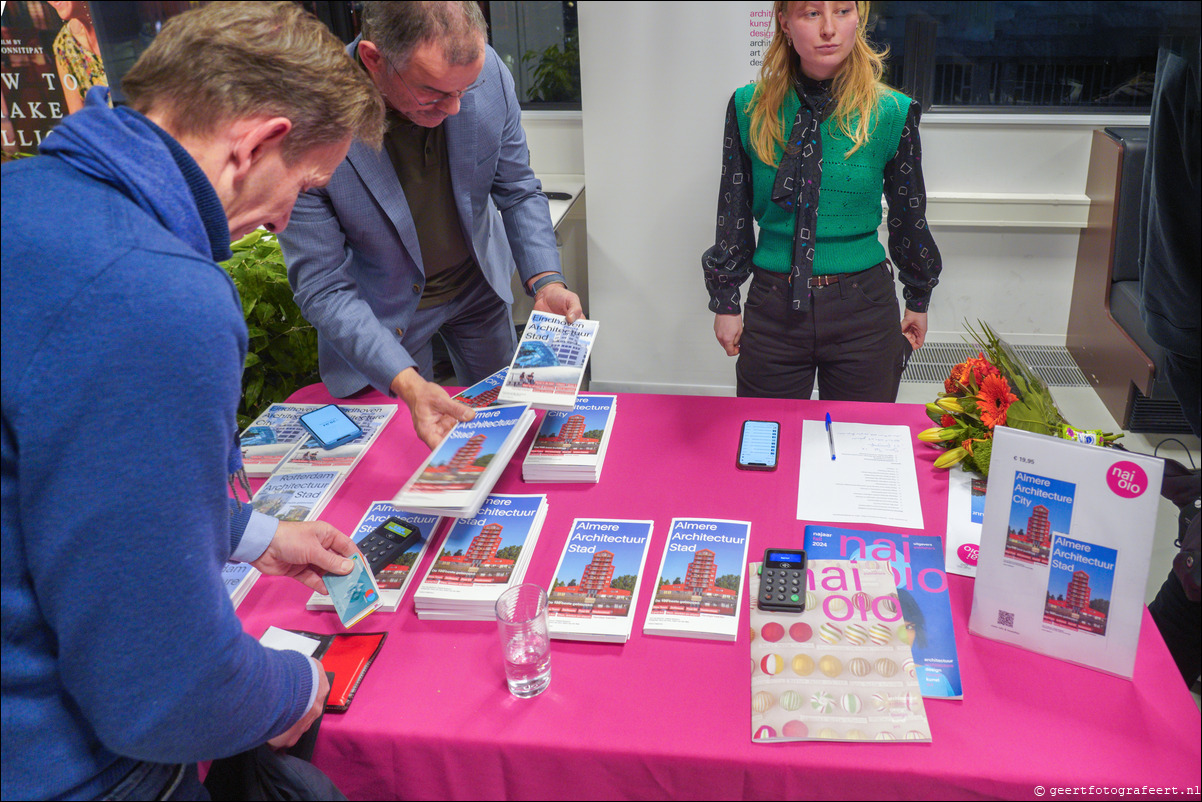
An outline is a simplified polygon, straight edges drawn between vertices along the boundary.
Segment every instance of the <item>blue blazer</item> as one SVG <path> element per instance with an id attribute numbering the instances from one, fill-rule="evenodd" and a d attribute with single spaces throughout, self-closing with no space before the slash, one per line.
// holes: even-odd
<path id="1" fill-rule="evenodd" d="M 387 152 L 355 141 L 328 185 L 299 195 L 288 227 L 279 236 L 296 302 L 318 332 L 320 374 L 331 395 L 342 398 L 370 385 L 387 394 L 393 377 L 414 364 L 405 338 L 426 282 L 417 234 L 405 195 Z M 491 287 L 504 302 L 512 304 L 511 277 L 516 268 L 523 282 L 540 273 L 561 270 L 546 197 L 529 164 L 529 156 L 512 77 L 493 49 L 488 46 L 483 70 L 484 84 L 462 98 L 460 112 L 444 121 L 454 198 L 467 243 Z M 347 48 L 353 58 L 359 39 Z"/>

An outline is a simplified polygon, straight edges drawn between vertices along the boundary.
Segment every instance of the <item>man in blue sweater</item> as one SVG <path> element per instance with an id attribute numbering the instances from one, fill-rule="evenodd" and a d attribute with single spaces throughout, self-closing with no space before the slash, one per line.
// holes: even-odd
<path id="1" fill-rule="evenodd" d="M 370 83 L 320 22 L 288 2 L 206 6 L 172 19 L 121 83 L 131 107 L 111 110 L 102 87 L 88 94 L 86 108 L 64 120 L 44 142 L 39 157 L 4 165 L 2 188 L 2 538 L 2 794 L 3 798 L 190 798 L 205 795 L 196 778 L 196 762 L 237 753 L 262 743 L 293 744 L 321 711 L 328 685 L 317 663 L 299 654 L 265 649 L 242 630 L 220 577 L 222 565 L 233 558 L 321 589 L 320 574 L 347 571 L 354 543 L 325 523 L 279 523 L 229 499 L 227 477 L 240 466 L 235 419 L 248 336 L 236 290 L 216 261 L 230 257 L 229 241 L 261 225 L 274 232 L 286 226 L 297 194 L 325 182 L 344 158 L 352 138 L 380 142 L 384 108 Z"/>

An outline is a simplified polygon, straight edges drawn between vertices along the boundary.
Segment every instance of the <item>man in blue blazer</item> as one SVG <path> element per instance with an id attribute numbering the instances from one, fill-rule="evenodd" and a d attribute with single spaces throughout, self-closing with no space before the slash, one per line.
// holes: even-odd
<path id="1" fill-rule="evenodd" d="M 487 43 L 485 23 L 477 2 L 364 4 L 363 35 L 348 46 L 387 102 L 390 125 L 383 150 L 356 141 L 328 184 L 301 194 L 281 242 L 297 304 L 319 333 L 320 376 L 333 396 L 345 398 L 370 386 L 403 400 L 409 407 L 418 436 L 432 448 L 457 421 L 470 419 L 474 413 L 432 382 L 432 336 L 438 331 L 446 342 L 459 381 L 470 385 L 509 364 L 517 343 L 510 314 L 512 273 L 516 269 L 536 309 L 565 315 L 570 322 L 583 316 L 580 301 L 563 280 L 546 198 L 531 168 L 511 74 Z"/>

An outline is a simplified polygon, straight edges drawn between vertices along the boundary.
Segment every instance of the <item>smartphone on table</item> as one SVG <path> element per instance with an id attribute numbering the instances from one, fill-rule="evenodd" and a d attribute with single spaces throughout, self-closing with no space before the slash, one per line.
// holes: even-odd
<path id="1" fill-rule="evenodd" d="M 301 424 L 323 448 L 330 449 L 349 442 L 362 435 L 362 429 L 336 405 L 330 404 L 303 415 L 299 418 Z"/>
<path id="2" fill-rule="evenodd" d="M 746 420 L 742 425 L 737 460 L 738 469 L 770 471 L 777 469 L 778 455 L 778 447 L 780 424 L 774 421 Z"/>

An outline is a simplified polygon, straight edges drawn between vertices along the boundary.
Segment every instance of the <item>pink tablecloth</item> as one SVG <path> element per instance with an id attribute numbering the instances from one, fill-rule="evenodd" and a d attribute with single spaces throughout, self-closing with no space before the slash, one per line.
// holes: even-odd
<path id="1" fill-rule="evenodd" d="M 375 613 L 356 629 L 389 631 L 389 638 L 347 714 L 325 716 L 314 761 L 352 798 L 480 799 L 670 798 L 674 799 L 925 798 L 1035 798 L 1068 786 L 1112 798 L 1117 788 L 1167 788 L 1198 797 L 1202 760 L 1199 714 L 1151 620 L 1146 615 L 1132 682 L 967 634 L 972 581 L 951 575 L 951 591 L 965 699 L 928 702 L 932 744 L 751 743 L 746 599 L 736 643 L 644 636 L 640 631 L 651 597 L 649 582 L 641 589 L 631 641 L 624 645 L 554 641 L 551 689 L 533 700 L 514 700 L 506 691 L 495 625 L 490 623 L 418 621 L 412 610 L 412 585 L 398 613 Z M 830 413 L 839 421 L 908 424 L 915 433 L 929 425 L 920 406 L 622 394 L 602 480 L 597 485 L 525 484 L 521 479 L 522 446 L 497 485 L 497 492 L 547 493 L 550 511 L 526 578 L 547 586 L 574 517 L 624 517 L 656 521 L 647 570 L 654 573 L 674 515 L 752 520 L 751 558 L 767 547 L 801 544 L 805 522 L 795 519 L 802 421 Z M 321 517 L 349 532 L 372 500 L 390 499 L 427 452 L 417 439 L 403 406 Z M 341 627 L 334 615 L 304 610 L 308 591 L 289 579 L 261 578 L 238 612 L 256 638 L 270 625 L 333 633 Z M 782 422 L 780 468 L 773 473 L 736 471 L 734 464 L 740 424 L 747 417 Z M 946 520 L 947 476 L 931 466 L 936 452 L 914 440 L 926 532 L 943 534 Z M 320 385 L 302 389 L 290 400 L 310 403 L 330 400 Z M 373 394 L 358 403 L 387 403 Z"/>

